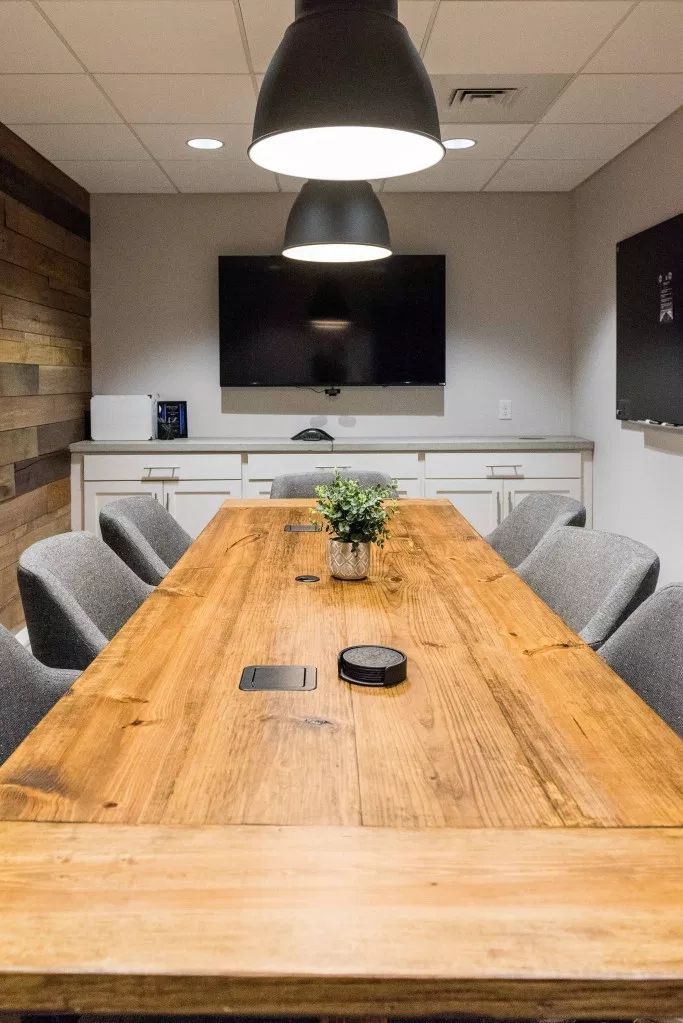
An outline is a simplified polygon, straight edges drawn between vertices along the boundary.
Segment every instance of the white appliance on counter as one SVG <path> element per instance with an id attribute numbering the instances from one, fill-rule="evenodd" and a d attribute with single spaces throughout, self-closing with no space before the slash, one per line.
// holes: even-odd
<path id="1" fill-rule="evenodd" d="M 157 410 L 157 395 L 95 395 L 90 400 L 91 423 L 91 436 L 93 441 L 137 441 L 150 440 L 156 438 Z"/>

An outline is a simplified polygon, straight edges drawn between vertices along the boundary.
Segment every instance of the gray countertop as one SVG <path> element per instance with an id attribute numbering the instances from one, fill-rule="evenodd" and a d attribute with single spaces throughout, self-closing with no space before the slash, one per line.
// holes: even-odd
<path id="1" fill-rule="evenodd" d="M 449 452 L 578 451 L 593 451 L 593 441 L 573 436 L 535 436 L 495 437 L 375 438 L 358 438 L 328 442 L 303 442 L 271 438 L 191 438 L 172 441 L 82 441 L 71 445 L 70 450 L 74 453 L 83 454 L 171 452 L 176 453 L 245 453 L 268 452 L 278 453 L 335 452 L 400 452 L 404 451 Z"/>

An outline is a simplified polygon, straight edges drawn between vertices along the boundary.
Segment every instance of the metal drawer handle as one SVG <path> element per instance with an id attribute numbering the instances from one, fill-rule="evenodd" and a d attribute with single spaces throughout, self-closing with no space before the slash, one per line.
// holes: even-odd
<path id="1" fill-rule="evenodd" d="M 317 470 L 325 470 L 346 469 L 350 469 L 353 467 L 350 465 L 318 465 L 314 467 Z"/>
<path id="2" fill-rule="evenodd" d="M 169 482 L 178 481 L 178 477 L 174 474 L 180 469 L 180 466 L 154 467 L 142 467 L 147 474 L 141 478 L 141 482 Z M 153 472 L 160 472 L 168 474 L 166 475 L 158 475 L 152 476 Z"/>
<path id="3" fill-rule="evenodd" d="M 485 466 L 491 471 L 487 475 L 487 479 L 524 479 L 524 474 L 520 472 L 522 465 L 513 463 L 502 463 Z M 515 470 L 511 473 L 506 473 L 502 474 L 495 471 L 502 469 L 510 469 Z"/>

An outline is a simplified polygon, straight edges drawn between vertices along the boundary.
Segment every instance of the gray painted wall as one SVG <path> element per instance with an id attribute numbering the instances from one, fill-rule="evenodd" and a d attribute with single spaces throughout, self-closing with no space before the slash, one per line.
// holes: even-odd
<path id="1" fill-rule="evenodd" d="M 596 527 L 627 534 L 652 546 L 662 556 L 662 581 L 683 580 L 683 438 L 621 424 L 615 419 L 616 365 L 615 246 L 619 240 L 683 211 L 683 110 L 677 112 L 574 192 L 575 216 L 574 348 L 573 361 L 573 430 L 596 440 L 594 499 Z"/>
<path id="2" fill-rule="evenodd" d="M 96 393 L 141 393 L 157 391 L 165 398 L 188 398 L 190 429 L 193 436 L 289 436 L 311 422 L 323 425 L 336 437 L 471 435 L 562 433 L 570 430 L 570 197 L 565 194 L 473 194 L 383 195 L 396 252 L 447 254 L 447 387 L 443 389 L 345 389 L 335 401 L 308 390 L 220 390 L 218 381 L 217 262 L 218 254 L 268 254 L 278 250 L 293 195 L 92 196 L 93 238 L 93 385 Z M 513 399 L 513 421 L 498 421 L 498 398 Z"/>

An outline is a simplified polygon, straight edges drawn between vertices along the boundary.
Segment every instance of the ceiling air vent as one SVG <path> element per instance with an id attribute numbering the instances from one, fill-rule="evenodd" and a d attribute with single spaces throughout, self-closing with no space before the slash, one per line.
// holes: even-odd
<path id="1" fill-rule="evenodd" d="M 450 102 L 451 108 L 467 108 L 473 110 L 496 107 L 505 107 L 510 106 L 521 91 L 517 88 L 492 87 L 488 88 L 473 88 L 460 88 L 453 91 Z"/>

